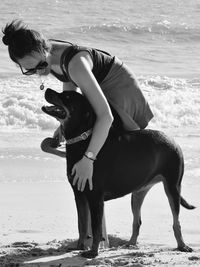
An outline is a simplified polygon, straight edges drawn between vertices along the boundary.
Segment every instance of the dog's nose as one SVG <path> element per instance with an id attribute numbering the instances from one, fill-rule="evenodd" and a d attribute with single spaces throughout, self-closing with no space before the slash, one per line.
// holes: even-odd
<path id="1" fill-rule="evenodd" d="M 55 102 L 58 97 L 58 93 L 55 91 L 49 88 L 47 88 L 45 92 L 45 95 L 44 95 L 47 102 L 52 103 L 50 104 L 55 104 Z"/>
<path id="2" fill-rule="evenodd" d="M 53 90 L 49 88 L 47 88 L 45 92 L 45 98 L 48 102 L 48 99 L 51 94 L 51 93 Z"/>

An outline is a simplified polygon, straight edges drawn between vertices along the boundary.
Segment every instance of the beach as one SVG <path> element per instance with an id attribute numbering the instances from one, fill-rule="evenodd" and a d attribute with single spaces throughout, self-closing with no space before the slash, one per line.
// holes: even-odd
<path id="1" fill-rule="evenodd" d="M 52 76 L 42 79 L 34 75 L 28 77 L 21 75 L 20 68 L 10 60 L 6 46 L 0 41 L 0 197 L 0 267 L 34 266 L 63 267 L 102 266 L 130 266 L 134 267 L 149 266 L 200 266 L 200 179 L 200 103 L 199 90 L 200 86 L 199 69 L 200 54 L 199 49 L 200 34 L 199 1 L 173 0 L 167 1 L 127 0 L 125 5 L 123 1 L 77 0 L 36 0 L 31 2 L 22 0 L 0 0 L 0 21 L 1 29 L 14 19 L 22 19 L 32 28 L 42 32 L 48 38 L 54 38 L 101 49 L 119 57 L 136 75 L 141 88 L 152 109 L 154 117 L 147 128 L 164 131 L 178 143 L 183 151 L 185 166 L 181 195 L 191 204 L 197 207 L 193 210 L 187 210 L 181 206 L 180 220 L 184 242 L 194 250 L 190 253 L 177 251 L 172 225 L 172 215 L 162 184 L 155 185 L 146 196 L 142 209 L 142 223 L 137 247 L 125 247 L 132 233 L 132 217 L 130 195 L 105 203 L 106 223 L 110 247 L 105 249 L 101 246 L 99 255 L 94 259 L 86 259 L 80 256 L 80 251 L 69 251 L 67 247 L 76 244 L 78 236 L 77 215 L 74 196 L 66 175 L 66 160 L 40 151 L 40 144 L 45 137 L 51 137 L 58 126 L 58 122 L 42 112 L 41 107 L 46 104 L 44 98 L 45 90 L 41 91 L 39 87 L 43 81 L 45 89 L 50 88 L 62 92 L 62 84 Z M 0 37 L 4 36 L 0 31 Z"/>
<path id="2" fill-rule="evenodd" d="M 1 136 L 1 151 L 6 149 L 7 153 L 3 158 L 1 155 L 1 177 L 11 178 L 1 181 L 0 192 L 1 198 L 0 203 L 1 211 L 0 234 L 1 246 L 0 251 L 1 255 L 0 264 L 19 264 L 27 266 L 64 266 L 143 266 L 147 265 L 154 266 L 169 266 L 178 264 L 174 266 L 198 266 L 200 262 L 199 220 L 200 222 L 199 195 L 200 186 L 199 179 L 200 170 L 199 165 L 200 137 L 191 132 L 187 128 L 187 137 L 173 133 L 174 138 L 182 147 L 185 158 L 185 173 L 182 184 L 182 196 L 190 203 L 197 207 L 194 211 L 181 208 L 180 219 L 184 239 L 187 245 L 193 248 L 194 252 L 190 253 L 182 253 L 175 250 L 176 242 L 173 233 L 171 212 L 162 184 L 155 185 L 145 199 L 142 209 L 142 224 L 137 248 L 127 248 L 123 245 L 130 239 L 132 224 L 132 216 L 130 202 L 130 195 L 123 198 L 105 203 L 106 223 L 111 247 L 100 251 L 99 256 L 94 260 L 86 260 L 79 255 L 79 251 L 67 252 L 67 246 L 77 240 L 78 236 L 76 207 L 73 194 L 65 174 L 65 160 L 52 155 L 47 155 L 39 149 L 40 138 L 48 135 L 48 131 L 44 134 L 33 132 L 27 134 L 23 133 L 23 145 L 20 141 L 22 133 L 18 132 L 13 140 L 6 131 Z"/>

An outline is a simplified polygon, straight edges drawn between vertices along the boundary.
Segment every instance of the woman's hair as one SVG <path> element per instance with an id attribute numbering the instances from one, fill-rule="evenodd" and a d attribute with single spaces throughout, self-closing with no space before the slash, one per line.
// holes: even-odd
<path id="1" fill-rule="evenodd" d="M 8 45 L 8 49 L 10 57 L 14 62 L 18 63 L 17 61 L 27 55 L 34 51 L 38 52 L 49 51 L 50 49 L 50 43 L 46 40 L 44 38 L 40 33 L 34 30 L 28 28 L 28 26 L 20 20 L 14 20 L 9 25 L 8 23 L 2 31 L 4 35 L 2 39 L 3 42 L 7 47 Z"/>

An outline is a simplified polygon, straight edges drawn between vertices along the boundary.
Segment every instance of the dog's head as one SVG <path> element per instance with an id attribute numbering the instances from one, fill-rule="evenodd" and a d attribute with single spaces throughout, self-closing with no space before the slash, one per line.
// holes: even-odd
<path id="1" fill-rule="evenodd" d="M 45 98 L 48 103 L 52 105 L 50 106 L 43 106 L 42 109 L 45 113 L 51 116 L 52 116 L 61 122 L 61 121 L 66 120 L 69 116 L 69 111 L 67 107 L 67 99 L 69 99 L 71 91 L 70 92 L 66 92 L 67 94 L 62 93 L 58 93 L 55 91 L 49 88 L 48 88 L 45 93 Z"/>
<path id="2" fill-rule="evenodd" d="M 66 91 L 59 93 L 49 88 L 45 91 L 45 100 L 52 106 L 43 106 L 42 109 L 45 113 L 57 119 L 64 127 L 64 131 L 67 129 L 74 132 L 75 131 L 77 132 L 78 128 L 81 128 L 81 130 L 89 130 L 86 128 L 93 126 L 94 120 L 94 114 L 93 110 L 91 106 L 85 97 L 81 94 L 77 92 L 73 91 Z"/>

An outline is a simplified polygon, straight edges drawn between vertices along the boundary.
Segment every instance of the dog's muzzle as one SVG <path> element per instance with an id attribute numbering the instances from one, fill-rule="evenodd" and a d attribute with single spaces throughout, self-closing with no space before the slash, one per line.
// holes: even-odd
<path id="1" fill-rule="evenodd" d="M 65 109 L 59 106 L 43 106 L 42 109 L 42 111 L 49 115 L 54 117 L 58 119 L 62 119 L 62 120 L 66 118 L 67 115 L 65 110 L 63 110 Z"/>

